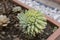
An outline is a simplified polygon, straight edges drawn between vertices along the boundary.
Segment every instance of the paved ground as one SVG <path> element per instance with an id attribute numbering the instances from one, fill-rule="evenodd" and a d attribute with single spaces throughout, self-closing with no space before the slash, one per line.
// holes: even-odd
<path id="1" fill-rule="evenodd" d="M 54 7 L 60 9 L 60 4 L 53 2 L 50 0 L 37 0 L 35 1 L 39 1 L 49 6 Z"/>

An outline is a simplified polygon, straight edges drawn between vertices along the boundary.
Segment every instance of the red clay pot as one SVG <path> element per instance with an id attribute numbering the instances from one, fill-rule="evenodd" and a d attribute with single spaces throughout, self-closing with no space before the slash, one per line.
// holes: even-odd
<path id="1" fill-rule="evenodd" d="M 60 34 L 60 23 L 46 15 L 45 16 L 49 22 L 53 23 L 54 25 L 58 26 L 58 29 L 51 35 L 46 39 L 49 40 L 55 40 Z M 32 9 L 32 8 L 21 2 L 17 0 L 13 0 L 13 2 L 14 2 L 27 9 Z"/>
<path id="2" fill-rule="evenodd" d="M 52 0 L 58 3 L 60 3 L 60 0 Z"/>

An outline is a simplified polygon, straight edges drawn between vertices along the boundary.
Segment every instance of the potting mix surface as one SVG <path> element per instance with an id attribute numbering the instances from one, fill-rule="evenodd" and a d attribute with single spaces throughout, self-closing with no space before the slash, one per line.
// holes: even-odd
<path id="1" fill-rule="evenodd" d="M 28 36 L 27 38 L 27 35 L 26 35 L 20 30 L 19 25 L 19 21 L 16 16 L 17 16 L 17 13 L 13 13 L 12 10 L 13 7 L 18 6 L 17 4 L 13 3 L 13 1 L 11 0 L 7 0 L 3 1 L 5 0 L 0 0 L 0 15 L 5 15 L 10 19 L 10 23 L 5 27 L 4 26 L 1 30 L 0 28 L 0 40 L 27 40 Z M 46 29 L 44 29 L 44 32 L 40 34 L 37 34 L 36 37 L 34 37 L 31 39 L 28 40 L 46 40 L 51 34 L 55 32 L 56 29 L 57 31 L 57 26 L 56 26 L 53 24 L 49 22 L 46 23 L 48 23 L 46 27 Z M 23 11 L 26 9 L 22 8 Z"/>

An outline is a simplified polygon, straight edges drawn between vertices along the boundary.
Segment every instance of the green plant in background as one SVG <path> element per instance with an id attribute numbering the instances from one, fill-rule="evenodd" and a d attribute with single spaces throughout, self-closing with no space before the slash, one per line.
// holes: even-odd
<path id="1" fill-rule="evenodd" d="M 23 31 L 23 32 L 31 36 L 35 36 L 35 34 L 42 33 L 43 31 L 43 29 L 45 29 L 47 24 L 46 19 L 43 14 L 43 13 L 40 12 L 32 9 L 30 10 L 29 10 L 24 13 L 22 13 L 18 14 L 17 18 L 18 18 L 20 22 L 18 23 L 20 23 L 20 27 L 24 29 L 22 29 Z"/>
<path id="2" fill-rule="evenodd" d="M 23 9 L 19 6 L 17 6 L 13 8 L 12 11 L 15 12 L 19 12 Z"/>

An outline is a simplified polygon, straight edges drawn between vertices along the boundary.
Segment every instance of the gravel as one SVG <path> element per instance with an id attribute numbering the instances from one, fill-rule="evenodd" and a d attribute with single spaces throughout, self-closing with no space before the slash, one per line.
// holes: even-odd
<path id="1" fill-rule="evenodd" d="M 18 0 L 21 1 L 23 3 L 24 3 L 29 6 L 35 9 L 36 10 L 42 11 L 42 13 L 44 13 L 54 19 L 58 21 L 59 23 L 60 21 L 60 10 L 59 10 L 56 8 L 50 7 L 40 2 L 38 2 L 34 0 Z"/>

